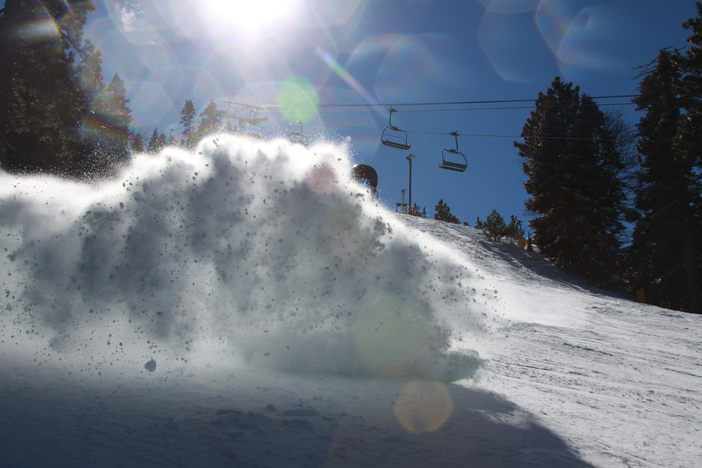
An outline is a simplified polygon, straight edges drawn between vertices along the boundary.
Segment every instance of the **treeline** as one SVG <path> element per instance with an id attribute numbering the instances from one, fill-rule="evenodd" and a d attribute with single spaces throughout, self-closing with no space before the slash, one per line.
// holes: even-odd
<path id="1" fill-rule="evenodd" d="M 702 266 L 702 17 L 702 4 L 697 3 L 699 17 L 686 21 L 683 26 L 691 32 L 686 50 L 664 50 L 641 71 L 639 93 L 634 101 L 643 115 L 636 127 L 634 161 L 627 160 L 627 133 L 619 121 L 602 113 L 595 101 L 573 84 L 555 79 L 548 90 L 538 96 L 535 109 L 523 127 L 521 142 L 515 142 L 527 177 L 525 186 L 529 196 L 526 207 L 534 216 L 530 223 L 536 244 L 544 255 L 560 266 L 579 274 L 595 285 L 606 287 L 622 287 L 651 303 L 669 308 L 700 313 Z"/>
<path id="2" fill-rule="evenodd" d="M 633 100 L 643 115 L 633 133 L 617 117 L 603 113 L 596 102 L 576 85 L 556 77 L 546 91 L 538 95 L 535 108 L 522 129 L 522 141 L 515 142 L 527 177 L 525 187 L 529 197 L 525 206 L 532 215 L 529 225 L 533 233 L 533 240 L 543 255 L 557 265 L 579 275 L 593 285 L 624 290 L 644 301 L 667 308 L 702 313 L 702 3 L 697 2 L 698 15 L 682 25 L 689 30 L 688 47 L 683 50 L 662 49 L 656 58 L 641 69 L 639 95 Z M 494 210 L 483 223 L 478 217 L 475 227 L 482 229 L 491 241 L 507 237 L 518 239 L 525 237 L 521 221 L 512 216 L 509 224 Z M 435 207 L 435 219 L 460 223 L 442 199 Z M 410 214 L 426 216 L 416 204 Z"/>
<path id="3" fill-rule="evenodd" d="M 511 215 L 509 223 L 507 223 L 500 213 L 493 209 L 484 222 L 477 216 L 474 228 L 482 230 L 488 240 L 495 242 L 505 239 L 515 241 L 521 245 L 526 246 L 525 232 L 522 221 L 518 219 L 516 215 Z M 452 213 L 448 204 L 441 198 L 434 207 L 434 219 L 460 225 L 461 221 Z M 418 206 L 415 202 L 406 214 L 426 218 L 427 214 L 426 208 Z M 461 223 L 465 226 L 470 226 L 469 222 L 465 221 Z"/>
<path id="4" fill-rule="evenodd" d="M 180 146 L 190 148 L 203 137 L 210 133 L 223 129 L 233 130 L 229 127 L 225 126 L 224 119 L 226 113 L 218 108 L 214 100 L 211 100 L 199 115 L 199 120 L 196 121 L 197 111 L 192 100 L 186 100 L 181 111 L 180 126 L 181 130 L 179 138 L 172 134 L 168 136 L 154 127 L 148 142 L 144 143 L 144 138 L 140 132 L 135 132 L 131 148 L 134 153 L 146 152 L 155 153 L 167 146 Z"/>
<path id="5" fill-rule="evenodd" d="M 0 169 L 15 173 L 44 173 L 84 179 L 109 176 L 128 160 L 131 153 L 145 151 L 156 152 L 168 144 L 191 146 L 201 136 L 221 127 L 224 114 L 212 100 L 195 121 L 197 114 L 192 101 L 186 101 L 181 118 L 182 138 L 164 134 L 155 128 L 147 142 L 141 132 L 131 130 L 132 115 L 123 80 L 116 73 L 108 83 L 103 76 L 102 53 L 82 35 L 89 13 L 94 10 L 94 2 L 87 0 L 6 0 L 0 12 L 0 127 Z"/>
<path id="6" fill-rule="evenodd" d="M 13 172 L 52 173 L 72 177 L 88 177 L 109 174 L 128 157 L 129 151 L 131 113 L 125 94 L 124 82 L 116 74 L 108 84 L 103 81 L 101 54 L 89 40 L 84 39 L 83 31 L 89 12 L 95 8 L 91 1 L 79 0 L 6 0 L 0 14 L 0 126 L 0 168 Z"/>

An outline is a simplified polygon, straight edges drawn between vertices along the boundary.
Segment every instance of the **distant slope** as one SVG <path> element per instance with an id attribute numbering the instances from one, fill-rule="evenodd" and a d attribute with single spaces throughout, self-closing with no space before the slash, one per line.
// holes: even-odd
<path id="1" fill-rule="evenodd" d="M 427 233 L 447 244 L 467 257 L 474 263 L 492 272 L 493 275 L 514 278 L 520 278 L 526 281 L 545 282 L 556 283 L 582 289 L 588 289 L 595 292 L 600 290 L 588 286 L 573 275 L 548 263 L 542 256 L 534 252 L 527 252 L 510 243 L 488 241 L 482 231 L 471 227 L 440 221 L 412 216 L 401 215 L 401 219 L 409 226 L 420 231 Z"/>
<path id="2" fill-rule="evenodd" d="M 476 229 L 408 216 L 402 218 L 405 223 L 438 239 L 472 261 L 495 290 L 493 309 L 495 315 L 490 334 L 493 344 L 487 354 L 489 361 L 476 386 L 492 390 L 530 412 L 577 448 L 586 461 L 602 466 L 696 466 L 702 458 L 702 360 L 702 317 L 635 303 L 584 286 L 541 260 L 538 255 L 522 252 L 514 246 L 486 241 Z"/>

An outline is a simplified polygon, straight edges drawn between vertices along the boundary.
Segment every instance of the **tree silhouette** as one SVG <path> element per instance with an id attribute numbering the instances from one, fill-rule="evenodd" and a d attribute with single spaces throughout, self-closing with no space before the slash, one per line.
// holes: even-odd
<path id="1" fill-rule="evenodd" d="M 488 239 L 494 242 L 499 241 L 504 234 L 506 226 L 504 219 L 496 210 L 492 210 L 492 211 L 488 216 L 482 228 Z"/>
<path id="2" fill-rule="evenodd" d="M 187 147 L 191 147 L 193 143 L 194 120 L 196 115 L 196 110 L 192 100 L 186 100 L 181 112 L 180 124 L 183 128 L 182 133 L 183 138 L 182 140 L 182 144 Z"/>
<path id="3" fill-rule="evenodd" d="M 634 288 L 643 287 L 649 301 L 664 307 L 700 312 L 700 270 L 702 263 L 699 250 L 702 235 L 699 182 L 694 167 L 694 160 L 688 157 L 690 146 L 687 139 L 696 138 L 683 123 L 689 117 L 683 110 L 685 97 L 681 95 L 683 79 L 680 65 L 683 59 L 678 52 L 662 50 L 645 72 L 640 88 L 640 94 L 635 100 L 638 109 L 645 112 L 638 125 L 639 137 L 638 148 L 641 160 L 636 193 L 636 207 L 641 214 L 634 227 L 630 256 L 634 271 Z"/>
<path id="4" fill-rule="evenodd" d="M 199 137 L 202 137 L 206 135 L 220 130 L 222 127 L 225 111 L 218 109 L 214 100 L 211 100 L 200 115 L 200 123 L 197 132 Z"/>
<path id="5" fill-rule="evenodd" d="M 459 219 L 451 213 L 450 207 L 441 198 L 435 206 L 435 210 L 434 219 L 448 222 L 456 224 L 460 223 Z"/>
<path id="6" fill-rule="evenodd" d="M 530 223 L 543 254 L 559 265 L 577 273 L 596 285 L 607 286 L 619 281 L 622 222 L 625 210 L 625 193 L 619 176 L 623 166 L 611 125 L 593 100 L 571 83 L 562 82 L 557 76 L 546 93 L 539 93 L 535 109 L 523 127 L 522 134 L 523 142 L 514 142 L 524 160 L 523 167 L 528 178 L 525 187 L 530 196 L 525 205 L 535 216 Z"/>
<path id="7" fill-rule="evenodd" d="M 89 93 L 82 89 L 78 76 L 77 57 L 84 58 L 83 28 L 88 14 L 94 7 L 91 1 L 75 0 L 34 2 L 17 0 L 6 0 L 0 16 L 0 113 L 0 165 L 7 170 L 17 172 L 46 172 L 77 176 L 88 152 L 79 132 L 81 123 L 89 105 Z M 37 34 L 35 29 L 22 27 L 27 24 L 42 24 L 48 17 L 58 28 L 43 30 L 43 34 Z"/>

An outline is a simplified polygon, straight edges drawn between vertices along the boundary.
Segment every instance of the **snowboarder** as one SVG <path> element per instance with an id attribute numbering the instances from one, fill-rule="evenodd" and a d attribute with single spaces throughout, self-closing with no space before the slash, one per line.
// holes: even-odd
<path id="1" fill-rule="evenodd" d="M 368 165 L 362 164 L 355 164 L 352 169 L 352 176 L 354 180 L 363 185 L 369 187 L 373 196 L 377 196 L 377 191 L 378 177 L 377 173 L 374 168 Z"/>

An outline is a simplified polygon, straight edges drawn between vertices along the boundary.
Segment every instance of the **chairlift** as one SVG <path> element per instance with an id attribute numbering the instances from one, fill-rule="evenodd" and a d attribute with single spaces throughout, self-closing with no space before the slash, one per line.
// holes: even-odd
<path id="1" fill-rule="evenodd" d="M 455 149 L 442 149 L 442 160 L 439 166 L 440 168 L 459 172 L 464 172 L 467 167 L 467 160 L 464 154 L 458 150 L 458 134 L 456 131 L 449 133 L 454 136 L 455 142 Z"/>
<path id="2" fill-rule="evenodd" d="M 391 108 L 389 110 L 389 121 L 387 126 L 383 130 L 381 136 L 381 141 L 384 145 L 403 150 L 407 150 L 411 147 L 408 142 L 408 136 L 407 132 L 393 125 L 392 124 L 392 114 L 398 110 Z"/>
<path id="3" fill-rule="evenodd" d="M 300 121 L 296 121 L 300 128 L 299 132 L 290 132 L 288 136 L 289 141 L 293 143 L 302 144 L 300 145 L 307 146 L 308 144 L 308 140 L 307 136 L 303 133 L 302 129 L 303 123 Z"/>
<path id="4" fill-rule="evenodd" d="M 260 107 L 228 100 L 225 100 L 229 107 L 227 114 L 227 118 L 238 121 L 236 132 L 241 134 L 260 139 L 263 139 L 263 134 L 248 129 L 247 125 L 257 125 L 268 120 L 267 117 L 259 117 L 258 113 L 261 109 Z"/>

